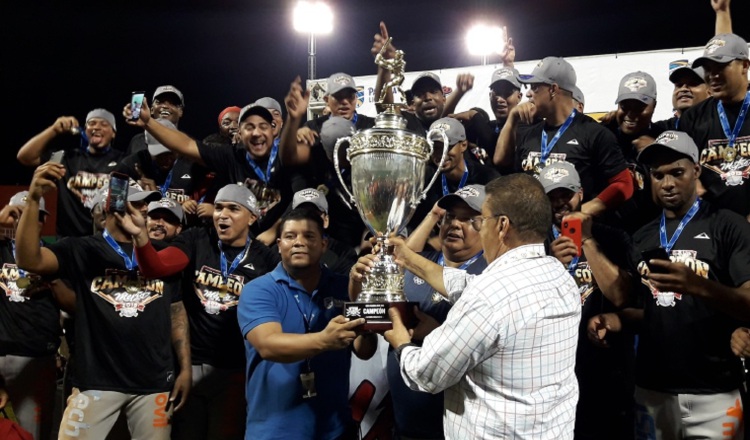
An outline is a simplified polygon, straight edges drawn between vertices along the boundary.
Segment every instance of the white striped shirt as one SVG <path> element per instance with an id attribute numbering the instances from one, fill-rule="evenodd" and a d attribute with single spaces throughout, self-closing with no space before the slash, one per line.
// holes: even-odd
<path id="1" fill-rule="evenodd" d="M 443 276 L 446 287 L 455 303 L 445 322 L 425 339 L 422 347 L 405 347 L 400 362 L 402 378 L 413 389 L 435 393 L 445 390 L 444 428 L 447 439 L 479 439 L 502 438 L 572 440 L 578 396 L 578 386 L 574 370 L 581 310 L 578 289 L 573 279 L 556 259 L 545 256 L 543 244 L 521 246 L 508 251 L 489 265 L 481 275 L 470 277 L 462 271 L 446 268 Z"/>

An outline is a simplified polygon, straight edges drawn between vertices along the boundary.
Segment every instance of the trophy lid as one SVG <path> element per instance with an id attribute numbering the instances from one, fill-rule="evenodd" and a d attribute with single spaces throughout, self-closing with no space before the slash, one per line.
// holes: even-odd
<path id="1" fill-rule="evenodd" d="M 394 111 L 394 106 L 389 106 L 387 110 L 378 114 L 375 119 L 375 128 L 384 128 L 391 129 L 402 130 L 406 129 L 407 123 L 406 119 L 402 116 Z"/>

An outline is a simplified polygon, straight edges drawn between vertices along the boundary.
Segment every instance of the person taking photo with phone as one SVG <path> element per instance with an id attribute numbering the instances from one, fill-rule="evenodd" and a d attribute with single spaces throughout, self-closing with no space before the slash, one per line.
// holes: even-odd
<path id="1" fill-rule="evenodd" d="M 642 283 L 639 294 L 643 309 L 626 309 L 620 312 L 597 315 L 589 321 L 588 329 L 590 340 L 606 346 L 613 334 L 632 324 L 640 328 L 635 371 L 636 429 L 638 437 L 666 439 L 704 437 L 743 438 L 742 407 L 739 389 L 742 381 L 741 362 L 732 352 L 730 342 L 733 331 L 747 321 L 750 310 L 750 226 L 741 215 L 717 207 L 698 197 L 697 186 L 701 172 L 698 147 L 685 132 L 666 131 L 640 153 L 637 159 L 648 167 L 655 200 L 662 209 L 662 214 L 639 230 L 633 237 L 635 249 L 643 255 L 654 255 L 653 249 L 663 247 L 669 260 L 635 257 Z"/>
<path id="2" fill-rule="evenodd" d="M 576 375 L 578 379 L 580 395 L 577 410 L 575 431 L 576 439 L 633 439 L 633 385 L 634 340 L 632 332 L 619 334 L 610 340 L 607 349 L 595 346 L 587 338 L 586 328 L 589 318 L 604 312 L 615 312 L 628 303 L 628 298 L 635 271 L 629 260 L 633 242 L 625 232 L 593 220 L 591 216 L 581 212 L 583 193 L 580 178 L 573 164 L 566 162 L 555 162 L 540 170 L 540 180 L 551 203 L 553 221 L 549 238 L 549 253 L 562 263 L 576 282 L 580 294 L 582 315 L 576 355 Z M 607 393 L 609 405 L 601 405 L 602 392 Z"/>

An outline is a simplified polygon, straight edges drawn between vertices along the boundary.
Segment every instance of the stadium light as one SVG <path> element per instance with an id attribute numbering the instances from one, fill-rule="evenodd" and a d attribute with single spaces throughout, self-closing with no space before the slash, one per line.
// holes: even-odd
<path id="1" fill-rule="evenodd" d="M 300 0 L 294 9 L 293 18 L 293 26 L 295 31 L 308 35 L 308 80 L 316 79 L 316 35 L 332 33 L 333 27 L 333 13 L 330 7 L 325 3 L 321 1 L 310 1 Z"/>
<path id="2" fill-rule="evenodd" d="M 495 53 L 500 54 L 504 49 L 505 41 L 502 28 L 498 26 L 494 26 L 483 24 L 478 24 L 469 29 L 466 36 L 466 42 L 468 50 L 471 55 L 477 55 L 482 57 L 482 65 L 487 65 L 488 56 Z"/>

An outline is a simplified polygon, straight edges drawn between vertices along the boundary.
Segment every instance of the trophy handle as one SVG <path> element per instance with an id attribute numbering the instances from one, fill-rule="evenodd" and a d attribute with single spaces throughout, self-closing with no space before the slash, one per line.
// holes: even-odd
<path id="1" fill-rule="evenodd" d="M 436 171 L 432 178 L 426 186 L 423 191 L 417 199 L 417 201 L 414 205 L 415 208 L 418 202 L 426 198 L 426 196 L 429 190 L 435 182 L 440 174 L 442 167 L 447 156 L 447 153 L 449 149 L 449 142 L 446 134 L 443 129 L 432 129 L 426 134 L 426 139 L 430 147 L 430 152 L 429 156 L 431 157 L 434 150 L 433 141 L 430 136 L 434 133 L 439 133 L 443 139 L 443 153 L 440 162 Z"/>
<path id="2" fill-rule="evenodd" d="M 351 137 L 341 137 L 336 141 L 333 152 L 333 156 L 334 168 L 338 178 L 341 183 L 342 187 L 346 193 L 349 197 L 352 204 L 356 205 L 355 197 L 353 195 L 349 190 L 346 185 L 342 175 L 340 171 L 339 162 L 339 157 L 338 152 L 341 144 L 346 141 L 350 141 Z M 347 151 L 347 159 L 349 159 L 349 155 Z"/>

